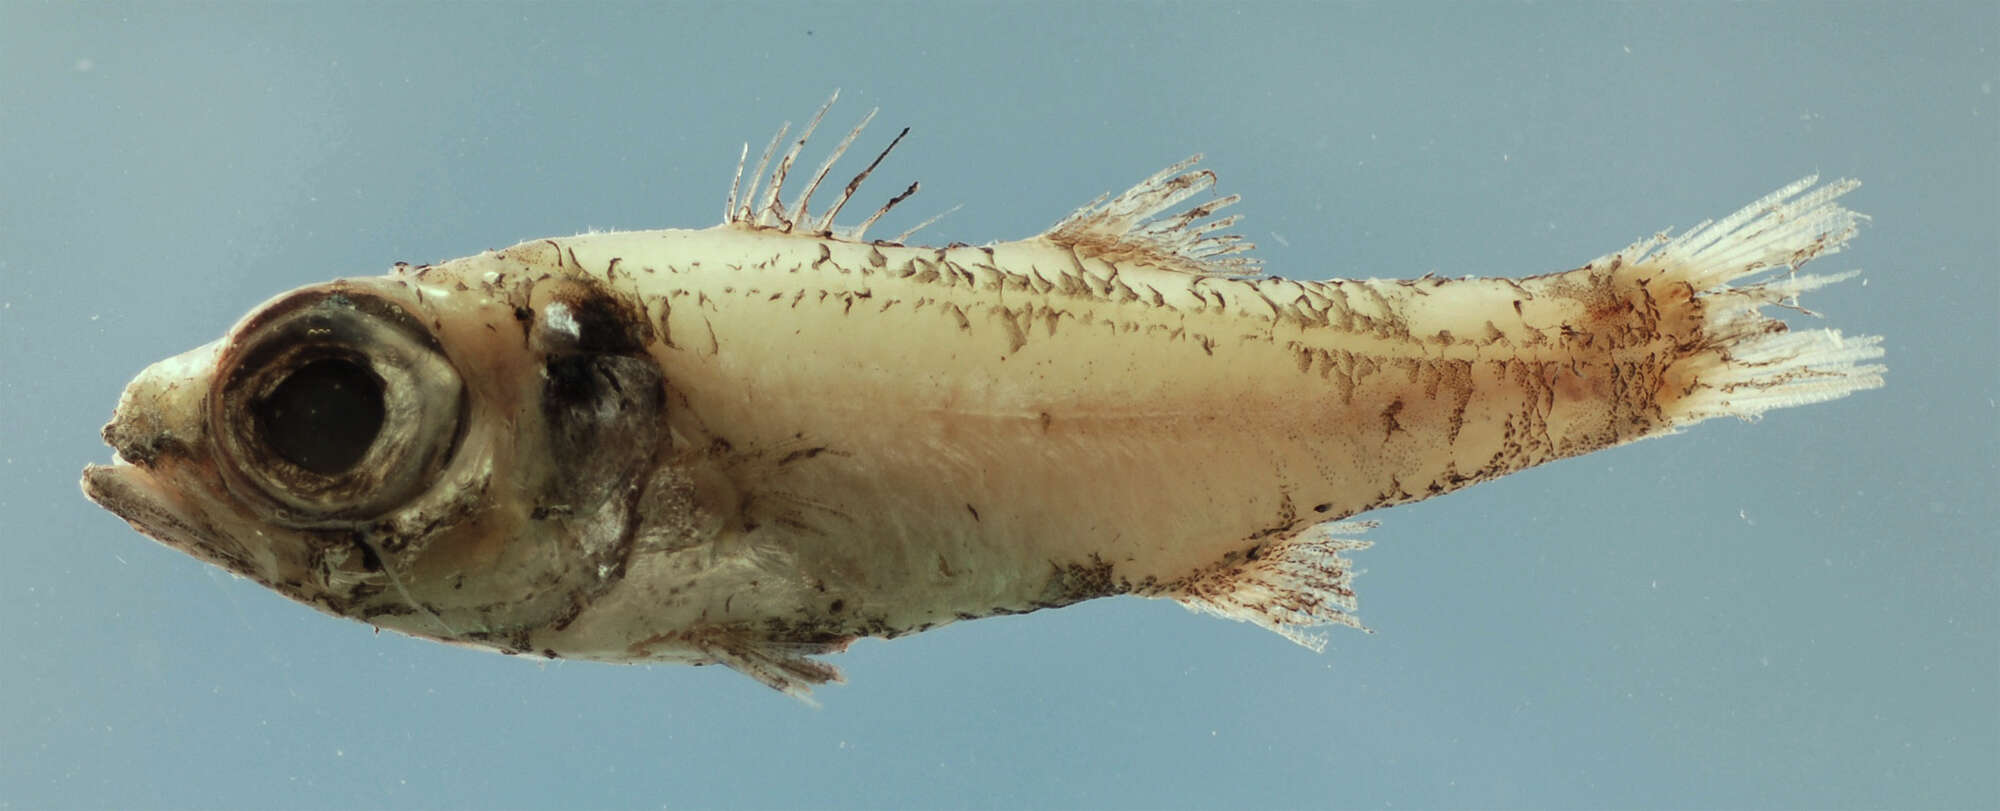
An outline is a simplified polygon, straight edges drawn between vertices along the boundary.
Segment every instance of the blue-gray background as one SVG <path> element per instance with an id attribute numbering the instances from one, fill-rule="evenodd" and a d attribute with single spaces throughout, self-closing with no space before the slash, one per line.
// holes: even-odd
<path id="1" fill-rule="evenodd" d="M 1995 493 L 2000 191 L 2000 14 L 1991 3 L 1329 6 L 1153 5 L 592 7 L 484 6 L 86 7 L 0 3 L 0 642 L 0 806 L 972 806 L 1559 806 L 1968 807 L 2000 804 L 2000 652 Z M 904 124 L 914 128 L 857 213 L 917 177 L 926 185 L 887 233 L 963 202 L 928 238 L 974 242 L 1031 235 L 1082 202 L 1204 149 L 1273 272 L 1303 277 L 1539 272 L 1573 266 L 1658 229 L 1719 215 L 1809 171 L 1864 178 L 1849 204 L 1876 217 L 1849 250 L 1814 267 L 1868 273 L 1806 301 L 1836 327 L 1888 337 L 1888 388 L 1571 460 L 1382 515 L 1359 587 L 1372 636 L 1340 631 L 1323 657 L 1251 627 L 1194 616 L 1169 603 L 1119 599 L 859 645 L 837 660 L 851 679 L 811 710 L 723 669 L 534 663 L 418 642 L 317 614 L 148 541 L 77 494 L 78 468 L 109 457 L 95 435 L 124 383 L 146 363 L 211 339 L 264 298 L 305 283 L 588 229 L 712 225 L 739 147 L 807 115 L 837 86 L 836 130 L 877 104 L 884 112 L 857 151 L 871 152 Z"/>

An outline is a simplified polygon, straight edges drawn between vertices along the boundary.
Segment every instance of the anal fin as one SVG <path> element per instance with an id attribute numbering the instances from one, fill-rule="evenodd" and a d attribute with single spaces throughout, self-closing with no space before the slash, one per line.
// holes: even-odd
<path id="1" fill-rule="evenodd" d="M 1318 653 L 1324 649 L 1327 637 L 1304 629 L 1318 626 L 1341 625 L 1367 631 L 1354 614 L 1357 603 L 1351 585 L 1355 570 L 1343 553 L 1367 548 L 1372 543 L 1349 537 L 1377 526 L 1374 521 L 1348 521 L 1319 524 L 1291 537 L 1266 544 L 1248 556 L 1228 560 L 1173 585 L 1164 592 L 1192 611 L 1258 624 Z"/>

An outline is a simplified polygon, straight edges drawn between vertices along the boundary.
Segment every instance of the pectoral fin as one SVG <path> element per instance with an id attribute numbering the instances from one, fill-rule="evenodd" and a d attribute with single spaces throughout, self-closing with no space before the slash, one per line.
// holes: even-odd
<path id="1" fill-rule="evenodd" d="M 851 637 L 829 642 L 782 642 L 751 638 L 747 634 L 710 637 L 700 649 L 714 661 L 806 703 L 817 705 L 809 695 L 813 687 L 828 683 L 845 683 L 839 668 L 807 657 L 842 652 L 852 641 Z"/>

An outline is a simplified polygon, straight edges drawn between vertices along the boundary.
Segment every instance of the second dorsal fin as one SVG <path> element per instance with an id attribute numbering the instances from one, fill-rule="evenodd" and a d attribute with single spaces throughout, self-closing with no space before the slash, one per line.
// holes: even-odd
<path id="1" fill-rule="evenodd" d="M 1260 264 L 1256 258 L 1242 255 L 1255 246 L 1237 234 L 1214 234 L 1239 222 L 1237 215 L 1211 219 L 1216 212 L 1241 200 L 1237 194 L 1214 198 L 1168 216 L 1160 215 L 1215 184 L 1217 175 L 1206 169 L 1192 169 L 1203 157 L 1198 153 L 1151 176 L 1115 198 L 1101 196 L 1042 233 L 1040 237 L 1071 248 L 1081 254 L 1111 261 L 1139 261 L 1170 269 L 1201 275 L 1244 276 L 1260 273 Z"/>

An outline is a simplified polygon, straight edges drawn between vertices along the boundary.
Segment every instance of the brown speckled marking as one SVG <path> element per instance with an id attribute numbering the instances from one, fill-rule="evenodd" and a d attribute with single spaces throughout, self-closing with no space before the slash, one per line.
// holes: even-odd
<path id="1" fill-rule="evenodd" d="M 918 189 L 913 183 L 854 229 L 830 224 L 873 163 L 817 218 L 807 210 L 810 188 L 786 208 L 778 193 L 806 139 L 766 149 L 748 190 L 732 189 L 724 225 L 705 230 L 601 233 L 547 240 L 330 288 L 439 343 L 410 353 L 448 364 L 475 400 L 450 440 L 466 450 L 416 500 L 303 524 L 235 501 L 244 489 L 216 489 L 195 400 L 170 386 L 210 382 L 197 361 L 142 375 L 107 436 L 126 461 L 86 471 L 86 492 L 149 534 L 321 609 L 426 637 L 554 658 L 724 664 L 796 696 L 839 673 L 807 657 L 840 651 L 856 636 L 898 637 L 956 619 L 1031 611 L 1114 594 L 1161 596 L 1317 645 L 1299 625 L 1354 624 L 1348 534 L 1362 528 L 1312 523 L 1442 493 L 1529 466 L 1724 415 L 1745 416 L 1881 384 L 1873 342 L 1820 331 L 1790 335 L 1759 311 L 1824 282 L 1800 275 L 1742 284 L 1744 273 L 1804 261 L 1845 241 L 1857 218 L 1831 202 L 1852 185 L 1795 184 L 1694 237 L 1653 241 L 1573 271 L 1527 278 L 1301 282 L 1265 277 L 1212 216 L 1233 197 L 1168 211 L 1214 180 L 1188 160 L 1025 241 L 931 249 L 863 239 L 867 226 Z"/>

